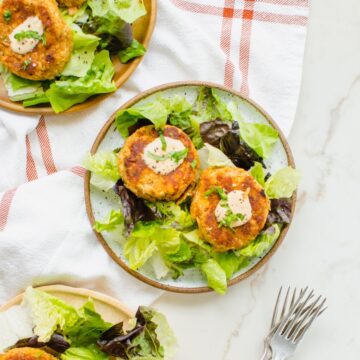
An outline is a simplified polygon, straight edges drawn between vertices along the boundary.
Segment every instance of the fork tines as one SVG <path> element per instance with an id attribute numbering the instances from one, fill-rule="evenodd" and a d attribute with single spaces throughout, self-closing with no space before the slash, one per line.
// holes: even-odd
<path id="1" fill-rule="evenodd" d="M 281 321 L 279 322 L 276 321 L 282 292 L 282 288 L 280 288 L 273 315 L 272 326 L 276 328 L 275 333 L 294 343 L 298 343 L 302 338 L 315 319 L 317 317 L 326 310 L 325 303 L 327 299 L 320 295 L 314 301 L 314 290 L 308 291 L 308 287 L 301 289 L 299 295 L 296 297 L 296 287 L 292 292 L 291 300 L 289 306 L 288 303 L 290 292 L 290 286 L 286 293 L 280 317 Z"/>

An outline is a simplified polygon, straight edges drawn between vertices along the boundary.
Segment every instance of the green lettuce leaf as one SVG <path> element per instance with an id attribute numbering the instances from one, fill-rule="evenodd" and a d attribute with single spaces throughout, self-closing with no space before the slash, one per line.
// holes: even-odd
<path id="1" fill-rule="evenodd" d="M 56 113 L 58 113 L 66 110 L 77 103 L 81 103 L 93 95 L 107 93 L 115 91 L 116 87 L 112 79 L 114 75 L 115 71 L 109 55 L 109 51 L 103 50 L 95 55 L 95 57 L 90 69 L 83 78 L 66 77 L 51 84 L 49 89 L 46 92 L 52 107 Z"/>
<path id="2" fill-rule="evenodd" d="M 232 251 L 226 251 L 228 252 L 214 254 L 215 259 L 221 267 L 225 272 L 226 273 L 226 277 L 228 280 L 232 278 L 233 275 L 241 269 L 247 267 L 250 263 L 250 259 L 243 256 L 239 256 L 237 255 Z"/>
<path id="3" fill-rule="evenodd" d="M 25 304 L 30 307 L 31 316 L 35 325 L 34 331 L 35 335 L 39 336 L 39 342 L 48 342 L 52 335 L 57 329 L 66 332 L 74 326 L 79 319 L 79 313 L 75 308 L 65 303 L 59 299 L 42 291 L 37 290 L 30 287 L 26 289 L 24 300 Z"/>
<path id="4" fill-rule="evenodd" d="M 176 253 L 179 249 L 180 245 L 180 232 L 172 228 L 162 228 L 160 224 L 156 222 L 146 222 L 148 223 L 138 222 L 133 231 L 124 245 L 124 254 L 128 261 L 131 268 L 135 270 L 142 266 L 153 256 L 155 252 L 159 252 L 163 255 Z"/>
<path id="5" fill-rule="evenodd" d="M 224 121 L 232 121 L 233 119 L 232 113 L 230 112 L 226 103 L 222 101 L 220 95 L 219 90 L 213 88 L 205 87 L 201 87 L 199 93 L 196 104 L 197 117 L 201 118 L 200 122 L 209 121 L 220 119 Z"/>
<path id="6" fill-rule="evenodd" d="M 229 110 L 232 115 L 233 120 L 236 120 L 239 124 L 240 137 L 261 157 L 265 159 L 269 157 L 275 144 L 277 143 L 279 136 L 277 130 L 271 126 L 266 124 L 245 122 L 242 116 L 235 103 L 230 103 L 228 107 Z"/>
<path id="7" fill-rule="evenodd" d="M 263 167 L 260 163 L 256 162 L 255 163 L 253 167 L 249 169 L 250 174 L 254 177 L 257 182 L 263 187 L 265 186 L 265 179 L 266 175 L 265 171 Z"/>
<path id="8" fill-rule="evenodd" d="M 123 50 L 122 50 L 118 53 L 121 63 L 125 64 L 126 63 L 130 60 L 137 57 L 143 56 L 146 52 L 146 48 L 140 43 L 136 40 L 134 39 L 129 47 Z"/>
<path id="9" fill-rule="evenodd" d="M 211 251 L 211 246 L 203 241 L 200 237 L 200 235 L 198 229 L 196 229 L 190 232 L 182 233 L 182 235 L 185 239 L 191 243 L 196 245 L 199 247 L 208 251 Z"/>
<path id="10" fill-rule="evenodd" d="M 270 199 L 290 198 L 296 189 L 299 183 L 300 179 L 300 175 L 297 170 L 290 167 L 286 167 L 281 169 L 276 172 L 266 181 L 264 189 L 265 189 L 265 192 Z"/>
<path id="11" fill-rule="evenodd" d="M 65 353 L 61 355 L 61 359 L 64 360 L 108 360 L 111 358 L 106 354 L 104 353 L 100 350 L 98 348 L 95 344 L 92 344 L 92 345 L 84 347 L 70 347 Z"/>
<path id="12" fill-rule="evenodd" d="M 265 159 L 269 157 L 274 146 L 278 140 L 278 132 L 272 126 L 264 124 L 240 122 L 239 124 L 240 128 L 240 135 L 247 144 L 260 156 Z"/>
<path id="13" fill-rule="evenodd" d="M 94 228 L 97 232 L 110 231 L 118 230 L 120 227 L 122 231 L 123 229 L 124 231 L 124 218 L 123 214 L 121 210 L 111 210 L 111 212 L 101 221 L 96 221 L 94 225 Z"/>
<path id="14" fill-rule="evenodd" d="M 232 162 L 222 151 L 215 147 L 207 143 L 204 144 L 204 145 L 198 152 L 200 159 L 200 167 L 202 170 L 212 166 L 224 166 L 235 167 L 235 166 Z"/>
<path id="15" fill-rule="evenodd" d="M 45 93 L 39 93 L 28 99 L 23 101 L 23 105 L 24 107 L 28 107 L 37 105 L 42 104 L 49 103 L 49 100 Z"/>
<path id="16" fill-rule="evenodd" d="M 96 187 L 106 191 L 112 188 L 116 182 L 120 177 L 117 161 L 117 156 L 114 152 L 110 151 L 108 152 L 102 151 L 92 155 L 89 152 L 83 162 L 83 166 L 88 170 L 92 172 L 91 179 L 91 184 Z"/>
<path id="17" fill-rule="evenodd" d="M 73 33 L 73 37 L 74 43 L 71 57 L 69 61 L 66 65 L 62 73 L 63 76 L 67 76 L 84 77 L 90 69 L 92 65 L 93 61 L 95 57 L 95 51 L 98 46 L 100 39 L 96 36 L 89 34 L 85 34 L 79 26 L 73 23 L 71 26 Z"/>
<path id="18" fill-rule="evenodd" d="M 161 101 L 154 101 L 135 108 L 130 108 L 123 110 L 121 110 L 117 113 L 115 121 L 119 132 L 124 138 L 129 135 L 128 130 L 129 127 L 135 125 L 139 119 L 147 119 L 151 121 L 154 125 L 156 129 L 163 128 L 166 124 L 169 113 L 169 109 L 167 107 L 165 102 Z"/>
<path id="19" fill-rule="evenodd" d="M 221 294 L 225 294 L 227 289 L 227 283 L 226 274 L 222 267 L 213 259 L 209 259 L 209 260 L 201 265 L 201 269 L 202 273 L 206 276 L 208 282 L 208 286 L 215 290 L 217 293 Z"/>
<path id="20" fill-rule="evenodd" d="M 236 251 L 237 256 L 244 256 L 250 258 L 263 256 L 273 245 L 278 238 L 279 237 L 281 228 L 278 224 L 273 224 L 273 225 L 261 233 L 259 235 L 254 241 L 244 248 Z"/>
<path id="21" fill-rule="evenodd" d="M 190 213 L 187 209 L 184 209 L 179 205 L 174 202 L 160 202 L 150 203 L 146 204 L 151 208 L 154 207 L 163 216 L 162 221 L 163 223 L 171 225 L 174 227 L 182 229 L 188 228 L 194 225 L 194 221 Z"/>
<path id="22" fill-rule="evenodd" d="M 78 311 L 80 316 L 80 318 L 66 333 L 67 338 L 70 340 L 71 345 L 75 347 L 80 346 L 88 346 L 95 343 L 105 331 L 112 327 L 112 324 L 106 322 L 102 319 L 101 315 L 96 312 L 95 307 L 93 302 L 90 298 Z"/>
<path id="23" fill-rule="evenodd" d="M 45 93 L 44 92 L 41 82 L 22 78 L 16 75 L 11 73 L 7 68 L 0 64 L 0 72 L 4 82 L 10 100 L 13 101 L 33 100 L 36 98 L 43 97 Z"/>
<path id="24" fill-rule="evenodd" d="M 177 349 L 177 341 L 175 335 L 170 326 L 168 322 L 166 317 L 162 314 L 152 309 L 153 313 L 152 321 L 155 323 L 156 327 L 155 331 L 157 338 L 163 349 L 166 360 L 167 359 L 173 358 Z"/>
<path id="25" fill-rule="evenodd" d="M 100 1 L 96 0 L 88 0 L 88 4 L 92 10 L 93 16 L 106 17 L 110 14 L 115 15 L 121 19 L 129 23 L 132 23 L 140 17 L 146 14 L 146 9 L 144 5 L 143 0 L 104 0 Z"/>

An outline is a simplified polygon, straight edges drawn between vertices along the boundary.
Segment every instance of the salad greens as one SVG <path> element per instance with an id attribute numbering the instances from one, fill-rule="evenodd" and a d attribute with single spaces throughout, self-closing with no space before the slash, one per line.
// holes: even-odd
<path id="1" fill-rule="evenodd" d="M 128 63 L 131 59 L 145 55 L 146 49 L 133 37 L 131 24 L 146 13 L 143 0 L 87 0 L 82 6 L 77 9 L 60 8 L 61 14 L 73 32 L 73 50 L 69 61 L 59 76 L 52 80 L 40 81 L 33 81 L 16 76 L 0 64 L 0 75 L 2 76 L 10 101 L 22 101 L 24 107 L 34 106 L 39 104 L 50 103 L 54 111 L 58 113 L 66 110 L 76 104 L 83 102 L 93 95 L 108 93 L 117 90 L 113 78 L 115 69 L 110 56 L 117 56 L 122 63 Z M 33 31 L 26 31 L 16 35 L 18 39 L 29 38 L 35 38 L 43 41 L 44 37 Z"/>
<path id="2" fill-rule="evenodd" d="M 96 310 L 93 300 L 91 298 L 79 308 L 75 308 L 56 297 L 36 289 L 28 288 L 25 293 L 23 303 L 5 312 L 4 316 L 0 317 L 0 353 L 10 348 L 23 347 L 36 347 L 50 352 L 63 360 L 89 359 L 110 360 L 110 356 L 117 356 L 125 360 L 147 360 L 151 359 L 158 360 L 168 358 L 173 355 L 176 345 L 176 339 L 165 317 L 151 308 L 143 307 L 139 308 L 134 318 L 125 323 L 113 324 L 105 321 Z M 26 332 L 20 334 L 14 330 L 27 328 Z"/>
<path id="3" fill-rule="evenodd" d="M 97 178 L 102 176 L 107 181 L 112 182 L 116 193 L 120 198 L 120 209 L 113 210 L 108 217 L 95 223 L 94 228 L 98 232 L 124 229 L 122 236 L 117 237 L 123 248 L 123 253 L 132 269 L 137 270 L 146 265 L 147 269 L 152 268 L 154 275 L 159 279 L 170 276 L 175 279 L 183 275 L 189 269 L 196 269 L 204 276 L 209 286 L 219 293 L 224 294 L 227 289 L 227 282 L 235 273 L 249 266 L 268 252 L 279 237 L 284 224 L 289 223 L 291 216 L 291 197 L 299 183 L 299 175 L 295 169 L 287 167 L 270 174 L 265 164 L 279 138 L 277 131 L 270 125 L 245 121 L 235 102 L 224 102 L 217 89 L 202 87 L 195 102 L 191 104 L 185 96 L 175 95 L 171 97 L 159 94 L 130 108 L 121 110 L 116 115 L 115 122 L 119 133 L 125 138 L 141 126 L 153 124 L 161 136 L 163 127 L 168 124 L 178 127 L 188 134 L 198 150 L 201 170 L 213 166 L 237 166 L 249 171 L 258 183 L 263 187 L 266 194 L 271 201 L 271 209 L 264 229 L 250 244 L 240 250 L 223 252 L 216 252 L 212 246 L 203 240 L 196 224 L 190 213 L 190 204 L 187 200 L 179 204 L 164 201 L 150 202 L 139 198 L 125 187 L 116 170 L 116 160 L 110 161 L 109 169 L 114 169 L 111 179 L 104 169 L 104 158 L 114 159 L 114 152 L 100 153 L 87 159 L 85 167 L 93 172 L 91 179 L 91 184 L 105 189 Z M 209 191 L 218 193 L 220 199 L 227 197 L 222 188 L 214 188 Z M 230 219 L 225 225 L 233 223 L 234 219 Z"/>

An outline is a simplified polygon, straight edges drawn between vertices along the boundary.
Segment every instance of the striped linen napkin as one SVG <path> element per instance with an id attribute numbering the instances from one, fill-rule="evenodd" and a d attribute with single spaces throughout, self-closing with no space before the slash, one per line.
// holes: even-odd
<path id="1" fill-rule="evenodd" d="M 19 292 L 32 282 L 37 285 L 58 282 L 92 288 L 114 295 L 135 307 L 138 303 L 149 304 L 162 293 L 132 278 L 112 261 L 97 241 L 90 228 L 85 212 L 83 194 L 83 170 L 80 165 L 84 156 L 105 121 L 124 102 L 145 89 L 167 82 L 183 80 L 203 80 L 224 84 L 253 99 L 269 112 L 281 127 L 285 134 L 289 133 L 295 114 L 300 87 L 302 66 L 308 16 L 308 0 L 158 0 L 158 19 L 148 52 L 143 61 L 125 86 L 96 107 L 78 113 L 66 115 L 29 116 L 0 110 L 0 276 L 0 303 Z"/>

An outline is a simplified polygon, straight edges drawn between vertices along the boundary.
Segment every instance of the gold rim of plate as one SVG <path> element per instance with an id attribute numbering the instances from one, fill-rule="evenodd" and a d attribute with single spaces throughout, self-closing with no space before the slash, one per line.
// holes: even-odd
<path id="1" fill-rule="evenodd" d="M 234 95 L 246 101 L 256 108 L 278 132 L 280 140 L 286 152 L 288 165 L 295 168 L 295 162 L 289 145 L 284 135 L 272 117 L 255 102 L 243 96 L 237 91 L 221 85 L 209 82 L 197 81 L 186 81 L 180 82 L 170 83 L 155 87 L 141 93 L 130 100 L 117 109 L 105 124 L 96 138 L 91 149 L 91 154 L 95 154 L 108 131 L 114 121 L 116 114 L 119 110 L 128 108 L 134 105 L 141 100 L 157 92 L 187 86 L 206 86 L 216 88 Z M 198 287 L 182 287 L 165 284 L 149 278 L 137 271 L 131 269 L 124 261 L 120 259 L 110 247 L 102 235 L 94 231 L 96 236 L 106 251 L 117 264 L 136 278 L 154 287 L 168 291 L 178 293 L 186 293 L 191 294 L 209 292 L 214 290 L 206 286 Z M 240 282 L 252 275 L 267 263 L 275 253 L 283 241 L 293 220 L 296 205 L 297 193 L 295 192 L 292 197 L 292 203 L 290 223 L 284 227 L 278 239 L 268 253 L 251 268 L 245 272 L 228 281 L 228 287 Z M 95 218 L 92 209 L 90 194 L 90 172 L 87 170 L 84 180 L 84 194 L 87 214 L 91 224 L 93 226 L 95 222 Z"/>
<path id="2" fill-rule="evenodd" d="M 135 21 L 133 25 L 133 31 L 134 37 L 147 48 L 149 44 L 155 25 L 157 10 L 157 0 L 144 0 L 144 3 L 147 10 L 147 14 Z M 37 106 L 26 108 L 19 102 L 13 102 L 8 97 L 6 89 L 1 79 L 0 80 L 0 107 L 17 112 L 31 114 L 56 114 L 50 106 Z M 135 59 L 126 64 L 121 64 L 121 63 L 117 56 L 112 59 L 115 69 L 114 79 L 117 90 L 124 84 L 136 69 L 146 54 L 143 56 Z M 82 111 L 96 105 L 113 93 L 107 93 L 109 94 L 96 95 L 91 97 L 83 103 L 77 104 L 65 111 L 58 114 L 67 114 Z"/>

